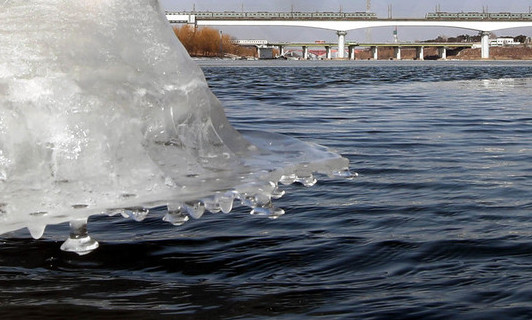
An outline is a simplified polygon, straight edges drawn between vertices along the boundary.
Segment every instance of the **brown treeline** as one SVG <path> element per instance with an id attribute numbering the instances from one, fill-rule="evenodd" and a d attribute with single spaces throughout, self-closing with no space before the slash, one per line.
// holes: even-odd
<path id="1" fill-rule="evenodd" d="M 227 34 L 221 34 L 219 30 L 208 27 L 203 27 L 199 28 L 188 25 L 184 25 L 179 27 L 174 27 L 174 32 L 191 56 L 200 57 L 211 57 L 231 55 L 238 56 L 247 56 L 254 57 L 256 54 L 256 49 L 252 48 L 247 48 L 231 43 L 232 37 Z"/>

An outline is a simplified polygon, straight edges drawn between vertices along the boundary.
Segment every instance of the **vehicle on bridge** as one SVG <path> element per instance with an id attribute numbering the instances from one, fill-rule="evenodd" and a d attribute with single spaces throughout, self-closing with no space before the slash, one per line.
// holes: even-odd
<path id="1" fill-rule="evenodd" d="M 199 11 L 194 11 L 190 12 L 167 12 L 167 14 L 184 15 L 195 15 L 197 19 L 212 19 L 216 20 L 218 19 L 222 20 L 235 19 L 235 20 L 242 19 L 269 20 L 277 19 L 285 20 L 297 19 L 300 20 L 349 20 L 372 19 L 377 19 L 376 13 L 370 12 L 264 12 L 245 12 L 227 11 L 221 12 Z"/>
<path id="2" fill-rule="evenodd" d="M 433 12 L 426 15 L 426 19 L 433 20 L 495 20 L 521 20 L 528 21 L 532 20 L 532 13 L 520 13 L 500 12 L 496 13 L 480 12 L 459 12 L 455 13 L 451 12 Z"/>

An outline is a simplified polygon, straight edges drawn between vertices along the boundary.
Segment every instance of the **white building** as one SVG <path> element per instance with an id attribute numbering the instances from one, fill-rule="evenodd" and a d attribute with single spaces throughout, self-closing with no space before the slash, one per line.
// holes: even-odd
<path id="1" fill-rule="evenodd" d="M 499 38 L 498 38 L 490 40 L 490 45 L 491 47 L 510 46 L 522 44 L 519 42 L 515 42 L 513 37 L 501 37 Z"/>

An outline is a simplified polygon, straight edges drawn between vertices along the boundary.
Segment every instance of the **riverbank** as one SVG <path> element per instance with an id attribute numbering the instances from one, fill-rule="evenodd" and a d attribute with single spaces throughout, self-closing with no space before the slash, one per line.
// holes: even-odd
<path id="1" fill-rule="evenodd" d="M 490 47 L 490 60 L 532 60 L 532 47 Z M 459 52 L 455 57 L 461 60 L 479 60 L 480 54 L 480 47 L 475 49 L 465 49 Z"/>
<path id="2" fill-rule="evenodd" d="M 526 47 L 521 46 L 517 47 L 490 47 L 490 60 L 532 60 L 532 47 Z M 447 50 L 447 59 L 454 60 L 481 60 L 481 48 L 469 48 L 467 49 L 451 49 Z M 378 60 L 391 60 L 395 57 L 393 48 L 379 48 L 378 55 Z M 424 60 L 436 60 L 440 59 L 437 48 L 428 47 L 424 49 Z M 416 48 L 403 48 L 401 51 L 401 59 L 408 60 L 416 60 Z M 365 60 L 369 60 L 373 55 L 369 49 L 365 50 L 361 50 L 356 53 L 356 59 Z"/>
<path id="3" fill-rule="evenodd" d="M 453 49 L 448 49 L 446 56 L 447 60 L 462 60 L 466 61 L 483 60 L 532 60 L 532 47 L 527 47 L 522 46 L 518 47 L 490 47 L 490 59 L 481 59 L 481 48 Z M 390 47 L 383 47 L 378 49 L 378 60 L 395 60 L 394 48 Z M 245 52 L 248 54 L 235 54 L 224 52 L 224 59 L 241 60 L 253 60 L 257 59 L 256 55 L 251 52 Z M 424 60 L 439 60 L 441 59 L 437 48 L 427 46 L 424 50 Z M 418 60 L 415 48 L 401 48 L 401 60 Z M 373 53 L 368 49 L 357 50 L 355 55 L 357 60 L 373 60 Z M 220 59 L 216 56 L 210 55 L 190 54 L 197 59 Z M 301 59 L 296 56 L 292 59 Z"/>

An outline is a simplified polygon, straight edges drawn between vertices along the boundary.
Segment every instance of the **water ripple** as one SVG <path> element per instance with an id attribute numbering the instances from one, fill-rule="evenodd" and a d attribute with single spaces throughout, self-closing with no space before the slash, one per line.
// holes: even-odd
<path id="1" fill-rule="evenodd" d="M 81 314 L 88 318 L 235 319 L 307 319 L 311 317 L 328 319 L 527 319 L 532 317 L 532 292 L 529 285 L 532 274 L 532 215 L 531 123 L 532 64 L 528 62 L 326 62 L 240 62 L 208 61 L 202 66 L 211 87 L 224 104 L 231 122 L 238 128 L 274 131 L 332 147 L 348 158 L 359 177 L 350 181 L 320 177 L 318 184 L 309 189 L 299 185 L 287 186 L 288 194 L 276 202 L 288 213 L 276 220 L 254 216 L 237 207 L 232 214 L 210 214 L 177 228 L 163 223 L 156 211 L 141 224 L 117 217 L 96 217 L 89 223 L 91 234 L 101 242 L 100 250 L 80 258 L 60 251 L 58 245 L 69 226 L 61 225 L 48 228 L 42 241 L 30 241 L 25 230 L 0 239 L 0 303 L 3 313 L 13 317 L 36 318 Z"/>

